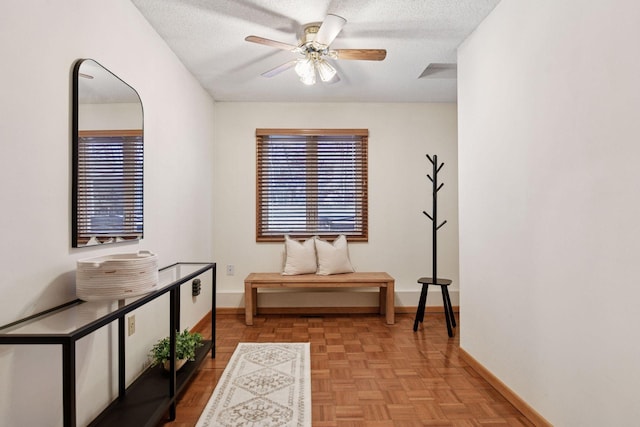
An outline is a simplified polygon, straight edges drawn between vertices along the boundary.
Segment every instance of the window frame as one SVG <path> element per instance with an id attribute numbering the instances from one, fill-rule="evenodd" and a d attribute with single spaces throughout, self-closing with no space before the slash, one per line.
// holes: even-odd
<path id="1" fill-rule="evenodd" d="M 274 129 L 258 128 L 256 132 L 256 242 L 283 242 L 285 233 L 293 238 L 308 238 L 318 234 L 321 238 L 332 239 L 344 233 L 350 241 L 368 242 L 368 139 L 369 133 L 368 129 Z M 356 211 L 354 222 L 359 225 L 360 230 L 355 230 L 357 234 L 352 231 L 340 231 L 320 232 L 316 229 L 320 227 L 317 214 L 320 209 L 317 198 L 305 199 L 307 218 L 315 224 L 316 230 L 308 230 L 304 232 L 278 233 L 271 232 L 263 228 L 266 222 L 263 218 L 265 202 L 265 197 L 262 191 L 266 186 L 262 179 L 264 169 L 261 163 L 264 153 L 260 150 L 264 150 L 265 139 L 281 137 L 302 137 L 306 139 L 307 151 L 314 141 L 325 141 L 334 140 L 342 135 L 356 142 L 355 146 L 359 147 L 356 159 L 359 174 L 353 179 L 357 189 L 354 203 Z M 310 158 L 307 158 L 306 167 L 313 163 L 313 152 Z M 305 174 L 306 180 L 309 181 L 310 174 Z M 306 194 L 318 194 L 312 191 Z M 317 152 L 315 156 L 317 166 Z M 313 189 L 314 182 L 310 182 Z"/>

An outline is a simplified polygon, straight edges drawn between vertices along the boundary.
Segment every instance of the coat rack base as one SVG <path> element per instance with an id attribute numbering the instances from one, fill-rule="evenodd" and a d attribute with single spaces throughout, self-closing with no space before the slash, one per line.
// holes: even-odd
<path id="1" fill-rule="evenodd" d="M 448 290 L 448 286 L 452 283 L 452 280 L 443 278 L 437 278 L 434 282 L 434 279 L 429 277 L 423 277 L 418 279 L 418 283 L 422 284 L 422 289 L 413 328 L 414 332 L 417 331 L 419 323 L 423 322 L 424 318 L 427 296 L 429 285 L 437 285 L 441 287 L 446 322 L 448 334 L 449 337 L 453 337 L 453 329 L 457 326 Z"/>

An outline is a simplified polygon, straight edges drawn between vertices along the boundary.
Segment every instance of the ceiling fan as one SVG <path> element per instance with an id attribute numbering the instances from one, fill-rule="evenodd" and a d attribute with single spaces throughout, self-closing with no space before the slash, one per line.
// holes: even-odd
<path id="1" fill-rule="evenodd" d="M 363 60 L 380 61 L 386 58 L 386 49 L 333 49 L 329 47 L 347 22 L 345 18 L 332 14 L 328 14 L 324 21 L 305 25 L 302 29 L 298 46 L 252 35 L 245 38 L 246 41 L 269 46 L 302 55 L 302 57 L 285 63 L 263 73 L 261 75 L 265 77 L 272 77 L 293 67 L 303 84 L 312 85 L 316 83 L 316 74 L 320 77 L 321 81 L 327 83 L 334 83 L 340 80 L 336 70 L 327 59 L 336 60 L 342 59 L 349 60 Z"/>

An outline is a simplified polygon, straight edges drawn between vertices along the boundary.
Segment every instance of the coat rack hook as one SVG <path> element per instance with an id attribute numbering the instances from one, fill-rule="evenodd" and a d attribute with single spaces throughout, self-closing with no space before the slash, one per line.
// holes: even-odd
<path id="1" fill-rule="evenodd" d="M 427 216 L 427 217 L 433 221 L 433 218 L 425 211 L 423 211 L 423 214 Z"/>
<path id="2" fill-rule="evenodd" d="M 440 225 L 436 227 L 436 230 L 438 230 L 447 223 L 446 219 L 445 221 L 443 221 Z"/>
<path id="3" fill-rule="evenodd" d="M 437 168 L 436 172 L 439 172 L 444 165 L 444 161 L 443 164 L 442 162 L 438 168 Z"/>
<path id="4" fill-rule="evenodd" d="M 436 192 L 437 192 L 443 187 L 444 183 L 441 183 L 436 190 Z"/>
<path id="5" fill-rule="evenodd" d="M 432 164 L 433 163 L 434 163 L 433 159 L 432 158 L 429 154 L 426 154 L 426 156 Z"/>
<path id="6" fill-rule="evenodd" d="M 433 182 L 433 180 L 431 176 L 429 175 L 427 175 L 428 179 L 432 182 Z"/>

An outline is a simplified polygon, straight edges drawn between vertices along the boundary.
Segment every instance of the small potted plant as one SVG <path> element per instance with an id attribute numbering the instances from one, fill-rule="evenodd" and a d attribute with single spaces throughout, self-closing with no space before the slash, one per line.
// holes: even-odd
<path id="1" fill-rule="evenodd" d="M 182 332 L 176 332 L 176 370 L 180 369 L 186 362 L 195 360 L 195 350 L 203 345 L 201 333 L 191 333 L 186 329 Z M 161 339 L 155 344 L 150 352 L 150 356 L 152 360 L 152 366 L 159 364 L 163 365 L 165 370 L 169 370 L 170 346 L 170 338 L 166 337 Z"/>

